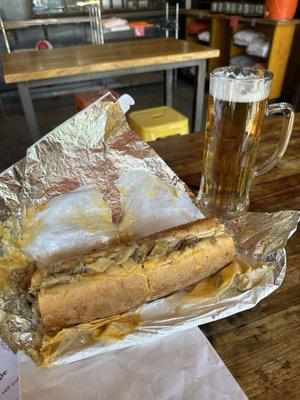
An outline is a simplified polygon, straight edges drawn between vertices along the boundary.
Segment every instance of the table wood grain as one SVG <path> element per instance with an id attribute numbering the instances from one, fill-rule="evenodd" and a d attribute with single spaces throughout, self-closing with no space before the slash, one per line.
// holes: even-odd
<path id="1" fill-rule="evenodd" d="M 3 55 L 4 77 L 6 83 L 13 83 L 60 77 L 120 70 L 179 62 L 207 59 L 219 56 L 219 50 L 182 40 L 160 38 L 158 39 L 140 40 L 106 44 L 102 45 L 86 45 L 69 47 L 43 51 L 24 51 L 13 53 Z"/>
<path id="2" fill-rule="evenodd" d="M 289 240 L 287 246 L 287 272 L 284 282 L 278 290 L 262 301 L 253 309 L 232 316 L 200 327 L 204 332 L 248 397 L 255 400 L 295 400 L 300 399 L 300 327 L 299 320 L 300 302 L 299 271 L 300 249 L 300 236 L 297 231 Z M 254 211 L 269 212 L 288 209 L 295 209 L 300 210 L 300 114 L 298 112 L 289 146 L 283 158 L 275 168 L 258 178 L 252 183 L 250 210 Z M 193 133 L 188 135 L 159 140 L 150 144 L 166 162 L 195 192 L 198 190 L 201 173 L 201 166 L 203 134 L 199 133 Z M 282 121 L 281 117 L 272 117 L 265 121 L 259 153 L 259 158 L 264 159 L 272 152 L 279 137 Z"/>

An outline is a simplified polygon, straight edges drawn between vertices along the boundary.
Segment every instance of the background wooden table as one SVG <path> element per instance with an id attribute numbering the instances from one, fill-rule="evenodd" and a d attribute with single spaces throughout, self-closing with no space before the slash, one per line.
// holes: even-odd
<path id="1" fill-rule="evenodd" d="M 180 62 L 195 60 L 206 59 L 219 56 L 219 50 L 182 40 L 177 40 L 173 38 L 165 39 L 157 38 L 159 39 L 150 39 L 143 41 L 130 41 L 111 43 L 103 45 L 84 45 L 60 48 L 54 49 L 50 51 L 21 51 L 16 53 L 4 54 L 3 58 L 4 62 L 4 77 L 6 83 L 13 83 L 53 78 L 75 76 L 99 72 L 108 72 L 125 69 Z"/>
<path id="2" fill-rule="evenodd" d="M 200 130 L 202 125 L 202 112 L 195 112 L 203 109 L 206 68 L 206 59 L 219 56 L 219 50 L 210 47 L 171 38 L 160 38 L 140 41 L 130 41 L 118 43 L 110 43 L 102 45 L 85 45 L 42 51 L 23 51 L 3 55 L 4 79 L 6 83 L 16 83 L 28 125 L 34 142 L 39 139 L 39 129 L 31 97 L 31 90 L 34 90 L 37 95 L 42 96 L 60 93 L 62 85 L 68 84 L 78 91 L 78 82 L 86 82 L 108 77 L 128 75 L 154 71 L 165 71 L 165 102 L 166 106 L 172 106 L 173 69 L 195 66 L 194 117 L 194 125 L 196 130 Z"/>
<path id="3" fill-rule="evenodd" d="M 300 296 L 299 277 L 300 237 L 299 233 L 295 233 L 289 241 L 287 247 L 287 272 L 284 282 L 278 290 L 262 301 L 253 309 L 201 327 L 225 363 L 250 399 L 261 400 L 293 400 L 300 399 L 300 343 L 299 304 Z M 280 163 L 269 172 L 257 178 L 252 185 L 250 210 L 266 212 L 270 212 L 287 209 L 300 209 L 300 112 L 296 116 L 295 124 L 290 143 L 286 153 Z M 153 142 L 152 146 L 174 171 L 194 190 L 198 190 L 201 173 L 201 166 L 203 135 L 194 133 L 186 136 L 178 136 Z M 273 117 L 266 120 L 263 132 L 263 138 L 260 148 L 259 157 L 264 158 L 271 153 L 279 136 L 282 122 L 282 117 Z"/>

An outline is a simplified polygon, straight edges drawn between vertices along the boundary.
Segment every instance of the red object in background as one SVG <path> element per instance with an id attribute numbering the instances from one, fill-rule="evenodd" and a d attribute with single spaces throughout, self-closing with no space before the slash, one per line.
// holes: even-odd
<path id="1" fill-rule="evenodd" d="M 239 17 L 237 16 L 232 16 L 230 19 L 230 27 L 237 27 L 239 22 Z"/>
<path id="2" fill-rule="evenodd" d="M 189 24 L 187 28 L 188 33 L 192 35 L 198 35 L 198 34 L 207 30 L 208 30 L 208 25 L 206 22 L 198 21 L 194 21 Z"/>
<path id="3" fill-rule="evenodd" d="M 75 98 L 75 108 L 77 112 L 78 112 L 84 109 L 90 105 L 101 97 L 106 93 L 109 91 L 106 88 L 102 90 L 86 92 L 76 93 Z M 116 91 L 112 90 L 110 90 L 111 94 L 104 99 L 107 101 L 114 101 L 120 97 L 120 96 Z"/>
<path id="4" fill-rule="evenodd" d="M 148 28 L 153 27 L 153 24 L 150 23 L 146 21 L 132 21 L 134 22 L 129 22 L 128 25 L 130 28 L 134 29 L 134 33 L 136 37 L 140 37 L 145 36 L 145 29 Z"/>
<path id="5" fill-rule="evenodd" d="M 139 28 L 143 27 L 144 28 L 153 27 L 153 24 L 146 21 L 135 21 L 131 22 L 128 22 L 128 26 L 132 28 Z"/>
<path id="6" fill-rule="evenodd" d="M 49 41 L 45 40 L 41 40 L 37 42 L 36 46 L 36 50 L 48 50 L 53 49 L 53 47 L 51 43 Z"/>
<path id="7" fill-rule="evenodd" d="M 268 19 L 273 20 L 290 20 L 294 17 L 297 7 L 298 0 L 266 0 L 265 3 L 265 14 Z"/>

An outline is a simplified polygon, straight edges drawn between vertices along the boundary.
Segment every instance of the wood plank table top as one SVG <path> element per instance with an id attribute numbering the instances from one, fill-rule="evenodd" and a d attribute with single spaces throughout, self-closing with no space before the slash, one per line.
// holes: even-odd
<path id="1" fill-rule="evenodd" d="M 284 282 L 279 289 L 262 301 L 254 308 L 213 323 L 201 327 L 225 363 L 250 399 L 261 400 L 293 400 L 300 399 L 300 326 L 299 321 L 300 301 L 299 272 L 300 246 L 300 235 L 297 231 L 289 240 L 287 246 L 287 271 Z M 250 210 L 254 211 L 271 212 L 288 209 L 300 210 L 300 113 L 297 113 L 294 127 L 289 146 L 283 158 L 275 168 L 258 178 L 252 183 Z M 198 190 L 201 172 L 201 166 L 203 134 L 194 133 L 184 136 L 178 136 L 159 140 L 150 144 L 167 163 L 195 192 Z M 282 119 L 276 116 L 266 119 L 263 132 L 259 155 L 263 159 L 270 155 L 280 134 Z"/>
<path id="2" fill-rule="evenodd" d="M 46 51 L 23 51 L 15 53 L 4 54 L 3 58 L 4 66 L 4 78 L 6 83 L 26 82 L 36 80 L 103 72 L 142 67 L 195 60 L 199 60 L 211 58 L 219 56 L 219 50 L 182 40 L 177 40 L 173 38 L 161 38 L 157 39 L 140 40 L 106 44 L 102 45 L 86 45 L 55 49 Z"/>

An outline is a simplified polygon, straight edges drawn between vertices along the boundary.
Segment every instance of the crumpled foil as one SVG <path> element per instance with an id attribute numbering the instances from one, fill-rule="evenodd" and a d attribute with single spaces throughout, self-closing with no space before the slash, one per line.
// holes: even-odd
<path id="1" fill-rule="evenodd" d="M 16 241 L 15 237 L 22 233 L 24 217 L 32 207 L 39 207 L 63 197 L 64 206 L 72 204 L 65 198 L 74 193 L 92 193 L 95 188 L 102 195 L 97 204 L 104 202 L 110 208 L 112 221 L 127 232 L 141 236 L 203 217 L 193 197 L 184 184 L 156 153 L 130 129 L 119 105 L 104 97 L 55 129 L 29 149 L 25 158 L 0 175 L 0 223 L 11 232 L 6 240 Z M 227 228 L 234 236 L 238 252 L 235 263 L 213 277 L 208 278 L 197 285 L 164 298 L 147 304 L 120 317 L 96 321 L 63 330 L 45 338 L 42 348 L 45 366 L 69 363 L 103 352 L 140 343 L 154 336 L 162 336 L 172 332 L 216 320 L 253 307 L 262 299 L 271 293 L 282 283 L 286 268 L 285 243 L 295 230 L 300 214 L 295 211 L 283 211 L 278 213 L 247 213 L 241 217 L 227 221 Z M 22 301 L 17 282 L 14 287 L 4 289 L 0 285 L 0 330 L 6 341 L 17 348 L 26 348 L 30 355 L 31 344 L 35 342 L 37 323 L 29 310 L 22 310 Z M 106 237 L 94 235 L 99 245 L 110 240 L 111 233 Z M 0 260 L 0 283 L 5 282 L 5 269 Z M 40 260 L 47 262 L 48 254 Z M 5 235 L 0 231 L 4 245 Z M 44 239 L 49 242 L 48 231 Z"/>

